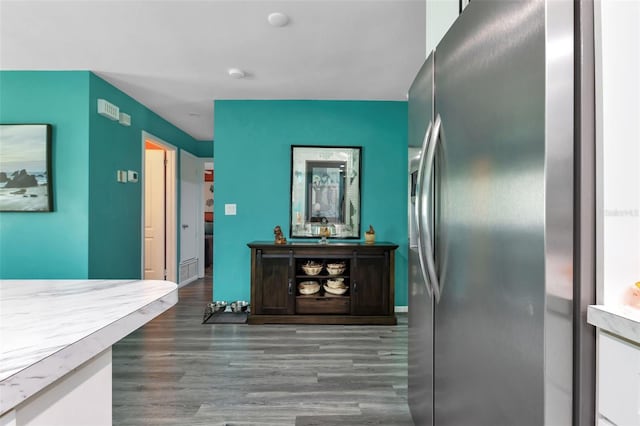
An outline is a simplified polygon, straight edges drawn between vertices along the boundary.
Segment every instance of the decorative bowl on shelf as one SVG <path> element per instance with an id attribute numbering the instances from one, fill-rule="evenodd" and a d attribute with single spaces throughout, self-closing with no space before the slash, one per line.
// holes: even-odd
<path id="1" fill-rule="evenodd" d="M 302 265 L 302 268 L 306 275 L 316 275 L 320 273 L 322 269 L 322 265 L 314 262 L 307 262 L 306 264 Z"/>
<path id="2" fill-rule="evenodd" d="M 342 288 L 346 288 L 345 284 L 344 283 L 344 278 L 335 278 L 333 279 L 329 279 L 326 281 L 326 285 L 331 288 L 339 289 Z"/>
<path id="3" fill-rule="evenodd" d="M 329 275 L 339 275 L 343 273 L 346 269 L 346 265 L 343 263 L 330 263 L 329 265 L 328 263 L 326 268 Z"/>
<path id="4" fill-rule="evenodd" d="M 303 295 L 310 295 L 319 292 L 320 288 L 320 284 L 316 281 L 305 281 L 298 284 L 298 291 Z"/>
<path id="5" fill-rule="evenodd" d="M 336 295 L 340 295 L 345 294 L 348 288 L 346 286 L 342 288 L 332 288 L 327 285 L 324 285 L 323 287 L 326 293 L 328 293 Z"/>

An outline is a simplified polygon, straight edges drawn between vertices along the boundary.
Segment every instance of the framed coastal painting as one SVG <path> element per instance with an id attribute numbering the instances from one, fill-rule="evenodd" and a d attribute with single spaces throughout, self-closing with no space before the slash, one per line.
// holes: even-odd
<path id="1" fill-rule="evenodd" d="M 52 178 L 51 173 L 51 142 L 52 126 L 48 124 L 0 124 L 0 212 L 49 212 L 53 210 Z"/>

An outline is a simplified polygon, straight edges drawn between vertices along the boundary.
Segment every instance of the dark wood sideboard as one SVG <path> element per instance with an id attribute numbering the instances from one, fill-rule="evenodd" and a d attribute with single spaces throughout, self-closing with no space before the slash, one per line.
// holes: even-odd
<path id="1" fill-rule="evenodd" d="M 276 244 L 269 242 L 252 242 L 247 245 L 251 248 L 251 313 L 248 319 L 249 324 L 284 323 L 313 324 L 356 324 L 395 325 L 394 302 L 394 255 L 398 245 L 385 242 L 372 244 L 358 243 L 336 243 L 320 244 L 315 242 Z M 306 281 L 317 281 L 323 285 L 328 278 L 343 278 L 347 291 L 342 295 L 335 295 L 324 291 L 311 295 L 302 295 L 298 290 L 298 283 Z M 322 264 L 324 269 L 317 275 L 306 275 L 301 266 L 309 261 Z M 325 268 L 327 263 L 343 262 L 347 267 L 341 275 L 330 276 Z"/>

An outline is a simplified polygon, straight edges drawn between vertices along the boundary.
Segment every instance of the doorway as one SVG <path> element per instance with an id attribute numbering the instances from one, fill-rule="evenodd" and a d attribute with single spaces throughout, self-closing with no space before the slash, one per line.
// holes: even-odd
<path id="1" fill-rule="evenodd" d="M 160 139 L 148 133 L 143 131 L 142 138 L 142 151 L 143 155 L 142 180 L 144 190 L 142 200 L 142 229 L 144 237 L 142 243 L 142 275 L 144 279 L 167 280 L 176 282 L 176 261 L 177 257 L 176 226 L 176 148 Z"/>
<path id="2" fill-rule="evenodd" d="M 193 281 L 198 278 L 204 276 L 204 209 L 203 190 L 204 182 L 203 178 L 204 172 L 204 165 L 203 160 L 181 149 L 180 154 L 180 184 L 181 208 L 179 280 L 179 284 L 183 285 Z"/>
<path id="3" fill-rule="evenodd" d="M 204 260 L 204 269 L 211 267 L 213 263 L 213 239 L 214 203 L 214 165 L 213 158 L 208 159 L 203 159 L 204 163 L 204 185 L 203 189 L 204 211 L 204 237 L 205 241 Z"/>

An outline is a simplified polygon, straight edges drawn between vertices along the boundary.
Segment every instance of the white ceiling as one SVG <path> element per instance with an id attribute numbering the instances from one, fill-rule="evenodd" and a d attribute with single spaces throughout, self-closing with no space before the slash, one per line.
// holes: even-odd
<path id="1" fill-rule="evenodd" d="M 0 0 L 0 68 L 4 70 L 90 70 L 198 140 L 213 139 L 213 101 L 219 99 L 294 99 L 405 100 L 409 86 L 425 57 L 425 0 L 292 0 L 288 1 L 200 0 L 92 0 L 62 1 Z M 280 28 L 269 25 L 266 17 L 273 12 L 284 12 L 290 17 L 290 24 Z M 245 71 L 248 78 L 236 80 L 228 76 L 227 70 L 235 67 Z"/>

